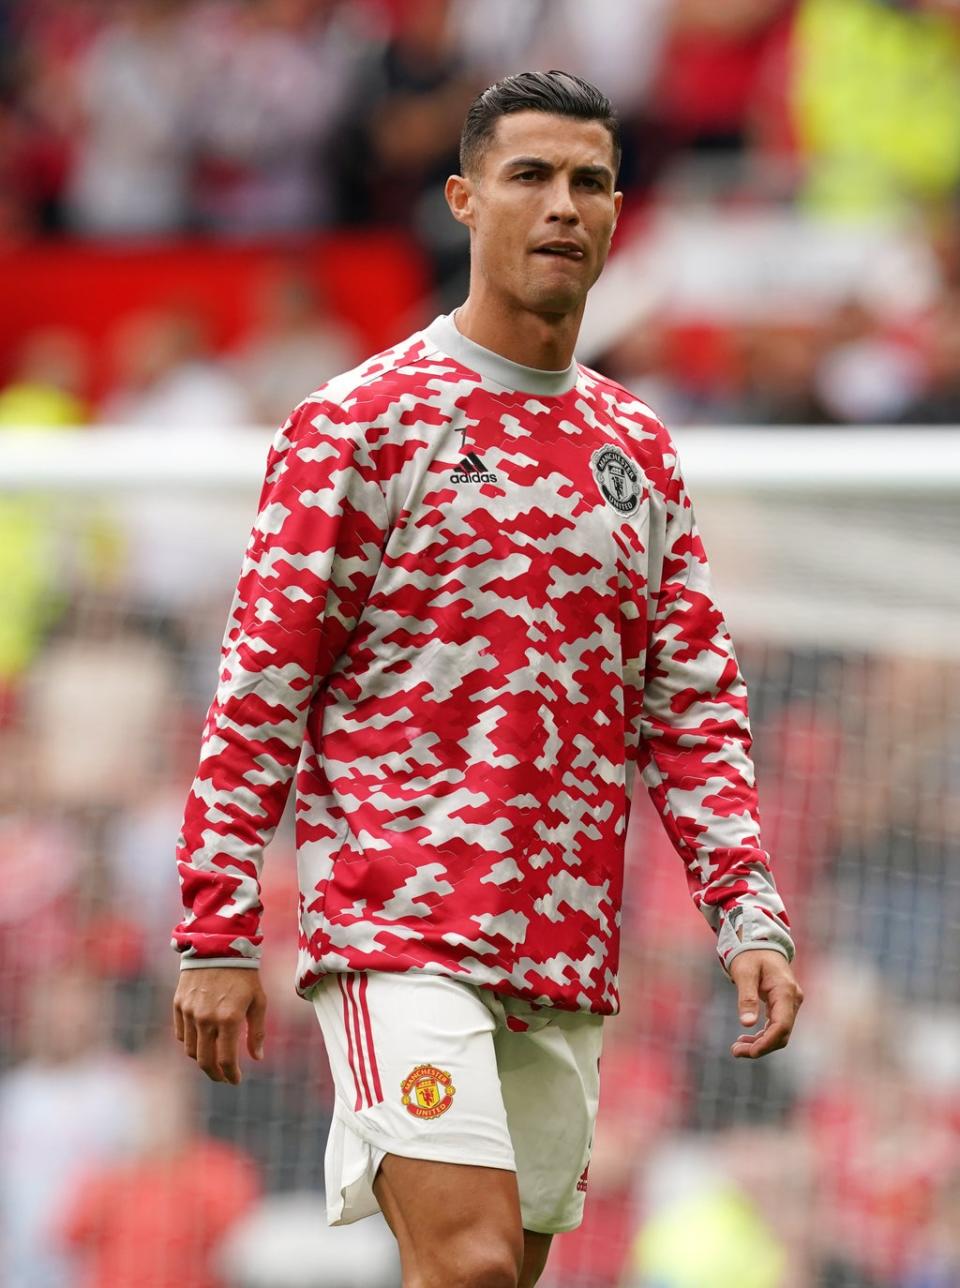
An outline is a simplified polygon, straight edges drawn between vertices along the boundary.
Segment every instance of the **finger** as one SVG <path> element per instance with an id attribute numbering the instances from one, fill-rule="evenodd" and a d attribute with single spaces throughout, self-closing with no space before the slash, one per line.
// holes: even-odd
<path id="1" fill-rule="evenodd" d="M 735 1044 L 743 1044 L 751 1046 L 761 1038 L 771 1022 L 768 1016 L 762 1028 L 753 1033 L 740 1033 L 737 1038 Z"/>
<path id="2" fill-rule="evenodd" d="M 173 1009 L 174 1019 L 174 1025 L 176 1040 L 182 1043 L 184 1040 L 184 1032 L 185 1026 L 182 1012 L 178 1003 L 174 1003 Z"/>
<path id="3" fill-rule="evenodd" d="M 796 1015 L 796 1008 L 792 989 L 774 986 L 767 991 L 765 997 L 767 1019 L 764 1027 L 759 1034 L 741 1034 L 731 1049 L 754 1056 L 785 1046 L 792 1030 Z"/>
<path id="4" fill-rule="evenodd" d="M 741 1034 L 731 1049 L 735 1055 L 747 1055 L 754 1058 L 787 1045 L 792 1030 L 796 1012 L 789 994 L 781 990 L 768 1000 L 767 1009 L 768 1015 L 766 1024 L 759 1034 Z"/>
<path id="5" fill-rule="evenodd" d="M 197 1059 L 197 1051 L 198 1039 L 196 1025 L 192 1016 L 189 1013 L 184 1015 L 184 1046 L 186 1054 L 193 1059 Z"/>
<path id="6" fill-rule="evenodd" d="M 762 1033 L 746 1040 L 737 1040 L 732 1049 L 734 1055 L 758 1058 L 771 1052 L 785 1047 L 789 1041 L 790 1031 L 788 1026 L 782 1023 L 769 1022 Z"/>
<path id="7" fill-rule="evenodd" d="M 197 1063 L 212 1081 L 222 1081 L 223 1077 L 217 1059 L 217 1025 L 211 1021 L 205 1021 L 198 1024 Z"/>
<path id="8" fill-rule="evenodd" d="M 732 1045 L 731 1050 L 741 1054 L 750 1054 L 755 1046 L 764 1036 L 769 1026 L 769 1020 L 762 1030 L 753 1034 L 740 1034 Z"/>
<path id="9" fill-rule="evenodd" d="M 260 1061 L 263 1057 L 265 1032 L 266 996 L 261 992 L 255 995 L 247 1013 L 247 1048 L 252 1058 Z"/>
<path id="10" fill-rule="evenodd" d="M 741 1022 L 748 1027 L 756 1023 L 760 1014 L 759 989 L 759 968 L 756 967 L 739 975 L 737 980 L 738 998 L 738 1009 Z"/>
<path id="11" fill-rule="evenodd" d="M 773 989 L 768 1000 L 768 1027 L 775 1032 L 769 1035 L 765 1029 L 762 1035 L 764 1045 L 759 1054 L 786 1046 L 789 1041 L 796 1019 L 799 1002 L 793 988 Z"/>
<path id="12" fill-rule="evenodd" d="M 215 1050 L 217 1064 L 224 1080 L 235 1085 L 241 1081 L 241 1073 L 239 1065 L 239 1021 L 231 1021 L 218 1023 Z"/>

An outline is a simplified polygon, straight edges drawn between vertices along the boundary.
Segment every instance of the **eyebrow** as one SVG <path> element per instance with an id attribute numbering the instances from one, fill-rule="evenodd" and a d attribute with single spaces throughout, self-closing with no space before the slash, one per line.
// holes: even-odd
<path id="1" fill-rule="evenodd" d="M 522 156 L 509 159 L 504 164 L 503 169 L 524 168 L 533 168 L 553 171 L 556 168 L 553 163 L 541 157 L 529 156 Z M 576 174 L 600 177 L 604 177 L 612 183 L 614 178 L 612 170 L 607 166 L 600 164 L 585 164 L 574 167 Z"/>

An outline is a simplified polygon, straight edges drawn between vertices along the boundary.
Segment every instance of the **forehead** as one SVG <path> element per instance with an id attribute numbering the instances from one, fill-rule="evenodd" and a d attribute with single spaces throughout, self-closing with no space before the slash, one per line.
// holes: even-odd
<path id="1" fill-rule="evenodd" d="M 505 115 L 497 119 L 493 136 L 488 145 L 486 163 L 502 164 L 512 156 L 538 156 L 558 167 L 573 167 L 583 165 L 614 165 L 613 141 L 607 128 L 598 120 L 585 120 L 536 111 L 523 111 Z"/>

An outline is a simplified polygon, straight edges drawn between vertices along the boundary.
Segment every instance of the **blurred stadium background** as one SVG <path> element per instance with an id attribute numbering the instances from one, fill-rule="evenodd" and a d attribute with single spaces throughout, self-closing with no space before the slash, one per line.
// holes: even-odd
<path id="1" fill-rule="evenodd" d="M 580 356 L 641 393 L 676 432 L 719 590 L 750 686 L 765 834 L 801 945 L 795 968 L 808 996 L 791 1048 L 755 1064 L 732 1061 L 735 1001 L 654 814 L 637 798 L 628 847 L 635 880 L 625 916 L 624 1011 L 607 1029 L 602 1104 L 583 1230 L 556 1240 L 547 1288 L 953 1288 L 960 1283 L 960 11 L 957 0 L 28 0 L 5 0 L 0 16 L 0 1281 L 11 1288 L 378 1288 L 399 1283 L 387 1232 L 374 1221 L 329 1232 L 322 1210 L 322 1157 L 332 1093 L 314 1014 L 292 993 L 295 881 L 291 829 L 284 823 L 265 861 L 267 1057 L 236 1090 L 207 1083 L 173 1043 L 169 1015 L 177 965 L 167 939 L 179 912 L 172 853 L 215 680 L 219 642 L 274 427 L 323 378 L 461 301 L 467 247 L 441 201 L 465 106 L 484 83 L 525 67 L 575 70 L 607 89 L 624 118 L 626 215 L 586 319 Z"/>

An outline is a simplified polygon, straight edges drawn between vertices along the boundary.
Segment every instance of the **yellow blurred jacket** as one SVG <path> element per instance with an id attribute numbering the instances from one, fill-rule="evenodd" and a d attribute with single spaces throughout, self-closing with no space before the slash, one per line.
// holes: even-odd
<path id="1" fill-rule="evenodd" d="M 792 107 L 797 133 L 810 165 L 806 197 L 809 205 L 823 213 L 852 215 L 895 212 L 911 201 L 931 201 L 947 195 L 960 181 L 960 23 L 944 14 L 897 9 L 878 0 L 803 0 L 798 16 L 795 38 L 796 69 Z"/>

